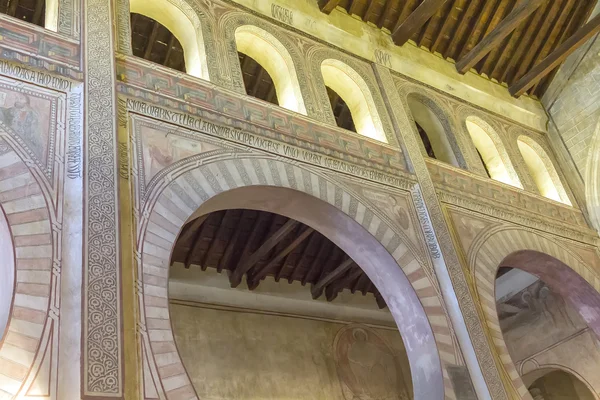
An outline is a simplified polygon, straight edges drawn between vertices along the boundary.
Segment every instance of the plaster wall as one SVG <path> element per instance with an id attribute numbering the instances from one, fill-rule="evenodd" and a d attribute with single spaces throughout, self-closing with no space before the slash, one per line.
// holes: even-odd
<path id="1" fill-rule="evenodd" d="M 321 399 L 326 400 L 369 398 L 403 400 L 411 398 L 410 375 L 406 353 L 397 329 L 358 325 L 349 326 L 356 337 L 366 331 L 368 345 L 362 350 L 355 345 L 345 353 L 341 343 L 347 324 L 309 318 L 278 315 L 239 309 L 212 309 L 208 307 L 171 301 L 170 310 L 176 342 L 186 368 L 199 397 L 204 399 L 281 400 Z M 352 379 L 362 380 L 364 393 L 352 393 Z M 351 334 L 349 341 L 355 340 Z"/>
<path id="2" fill-rule="evenodd" d="M 503 335 L 511 357 L 515 362 L 519 374 L 524 377 L 526 385 L 530 383 L 525 379 L 528 374 L 546 368 L 562 370 L 574 374 L 592 390 L 597 398 L 600 393 L 600 378 L 597 373 L 600 369 L 600 342 L 574 309 L 559 296 L 544 289 L 538 290 L 542 284 L 538 282 L 522 292 L 515 298 L 508 300 L 508 304 L 517 305 L 526 299 L 530 306 L 513 316 L 501 318 L 500 322 L 503 329 Z M 564 382 L 558 379 L 548 381 L 548 391 L 557 394 L 550 399 L 563 399 L 560 394 L 566 391 L 565 385 L 573 385 L 570 380 Z M 504 306 L 500 305 L 498 309 L 502 310 Z"/>

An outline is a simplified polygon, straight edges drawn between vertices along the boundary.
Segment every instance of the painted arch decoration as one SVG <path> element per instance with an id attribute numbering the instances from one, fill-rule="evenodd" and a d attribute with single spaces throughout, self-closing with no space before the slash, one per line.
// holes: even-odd
<path id="1" fill-rule="evenodd" d="M 251 199 L 251 192 L 245 192 L 244 196 L 226 196 L 230 194 L 259 187 L 272 192 L 270 199 L 276 198 L 280 190 L 330 211 L 320 217 L 332 214 L 357 227 L 365 234 L 365 240 L 373 240 L 376 256 L 397 267 L 378 272 L 365 255 L 352 254 L 376 284 L 384 286 L 392 282 L 404 281 L 413 288 L 403 291 L 404 300 L 391 297 L 385 299 L 392 310 L 414 320 L 415 325 L 423 327 L 425 334 L 420 336 L 400 324 L 401 333 L 412 353 L 411 367 L 416 399 L 454 399 L 455 395 L 449 373 L 445 369 L 459 364 L 453 337 L 438 290 L 414 255 L 391 227 L 374 213 L 368 205 L 341 184 L 324 175 L 272 157 L 235 151 L 222 142 L 206 138 L 199 142 L 197 135 L 186 136 L 180 127 L 181 136 L 159 134 L 137 133 L 134 125 L 134 152 L 137 156 L 132 167 L 136 184 L 137 207 L 138 267 L 140 282 L 140 333 L 142 342 L 144 379 L 146 398 L 196 398 L 194 389 L 179 356 L 169 320 L 167 288 L 171 249 L 183 224 L 201 207 L 203 214 L 242 197 Z M 303 220 L 278 209 L 281 214 L 298 219 L 309 226 L 315 224 L 315 220 Z M 325 235 L 334 235 L 333 227 L 326 233 L 326 227 L 317 226 Z M 269 201 L 262 199 L 254 203 L 258 208 Z M 141 117 L 133 117 L 129 122 L 136 125 Z M 165 151 L 178 156 L 169 160 Z"/>

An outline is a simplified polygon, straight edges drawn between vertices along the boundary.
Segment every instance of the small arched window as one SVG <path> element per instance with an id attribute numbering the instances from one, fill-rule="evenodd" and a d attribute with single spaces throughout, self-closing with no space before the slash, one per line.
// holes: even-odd
<path id="1" fill-rule="evenodd" d="M 202 33 L 193 26 L 199 26 L 199 20 L 194 24 L 182 10 L 166 0 L 130 0 L 132 44 L 134 55 L 144 58 L 150 61 L 170 67 L 200 78 L 209 79 L 203 49 L 200 45 L 202 41 Z"/>
<path id="2" fill-rule="evenodd" d="M 278 105 L 287 109 L 306 115 L 306 111 L 303 100 L 293 61 L 288 51 L 275 37 L 262 29 L 255 26 L 247 25 L 237 28 L 235 35 L 235 40 L 238 52 L 247 94 Z"/>
<path id="3" fill-rule="evenodd" d="M 408 98 L 408 105 L 414 120 L 422 142 L 428 156 L 455 166 L 459 166 L 456 157 L 449 141 L 446 135 L 445 129 L 438 118 L 432 110 L 415 96 L 411 95 Z"/>
<path id="4" fill-rule="evenodd" d="M 55 31 L 57 30 L 58 4 L 58 0 L 48 0 L 47 2 L 44 0 L 0 0 L 0 13 L 2 13 L 26 22 Z"/>
<path id="5" fill-rule="evenodd" d="M 478 152 L 482 162 L 490 178 L 507 184 L 520 187 L 520 182 L 515 182 L 511 176 L 507 167 L 508 157 L 504 149 L 499 149 L 505 154 L 501 155 L 497 145 L 478 119 L 474 117 L 468 117 L 466 121 L 466 126 L 472 140 Z M 489 126 L 485 128 L 491 129 Z"/>
<path id="6" fill-rule="evenodd" d="M 377 112 L 374 101 L 366 83 L 358 73 L 342 62 L 334 59 L 327 59 L 321 63 L 321 70 L 324 82 L 327 88 L 332 107 L 338 126 L 350 130 L 354 126 L 354 132 L 384 142 L 388 142 Z"/>
<path id="7" fill-rule="evenodd" d="M 572 205 L 561 183 L 557 173 L 552 163 L 543 149 L 535 141 L 530 138 L 522 135 L 518 140 L 518 146 L 521 153 L 531 175 L 541 195 L 550 199 L 567 204 Z"/>

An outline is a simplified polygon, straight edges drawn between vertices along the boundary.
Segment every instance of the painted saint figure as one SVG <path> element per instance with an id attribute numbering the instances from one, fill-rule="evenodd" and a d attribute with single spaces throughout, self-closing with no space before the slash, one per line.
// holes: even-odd
<path id="1" fill-rule="evenodd" d="M 38 157 L 42 158 L 43 154 L 43 147 L 40 129 L 39 117 L 36 111 L 31 107 L 29 97 L 21 93 L 16 93 L 14 104 L 10 107 L 2 107 L 0 110 L 0 120 L 22 138 L 25 142 Z"/>

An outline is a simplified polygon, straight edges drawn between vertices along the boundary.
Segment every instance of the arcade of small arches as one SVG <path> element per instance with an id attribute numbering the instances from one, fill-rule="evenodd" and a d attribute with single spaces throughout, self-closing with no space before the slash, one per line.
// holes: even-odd
<path id="1" fill-rule="evenodd" d="M 132 47 L 133 55 L 210 81 L 206 66 L 208 56 L 198 57 L 204 53 L 197 29 L 190 20 L 171 4 L 163 0 L 152 0 L 152 6 L 136 1 L 131 2 L 131 21 Z M 516 143 L 508 143 L 482 118 L 472 115 L 462 121 L 469 147 L 473 148 L 487 177 L 520 189 L 524 187 L 510 159 L 523 163 L 539 194 L 550 199 L 570 205 L 571 201 L 548 154 L 534 139 L 526 135 L 519 137 Z M 262 28 L 252 25 L 244 25 L 236 28 L 234 39 L 239 58 L 239 64 L 246 94 L 301 114 L 308 114 L 301 95 L 303 90 L 298 79 L 293 59 L 278 39 Z M 325 59 L 321 64 L 320 69 L 335 123 L 339 127 L 382 142 L 388 141 L 376 106 L 368 86 L 360 74 L 344 62 L 334 59 Z M 431 107 L 430 100 L 422 101 L 421 96 L 409 95 L 407 99 L 409 109 L 426 156 L 460 168 L 468 167 L 459 161 L 460 149 L 451 142 L 458 140 L 455 133 L 441 122 L 446 116 Z M 166 11 L 159 14 L 152 11 L 163 3 Z M 519 155 L 508 153 L 507 148 L 518 148 Z M 179 42 L 178 38 L 186 38 L 186 43 Z"/>

